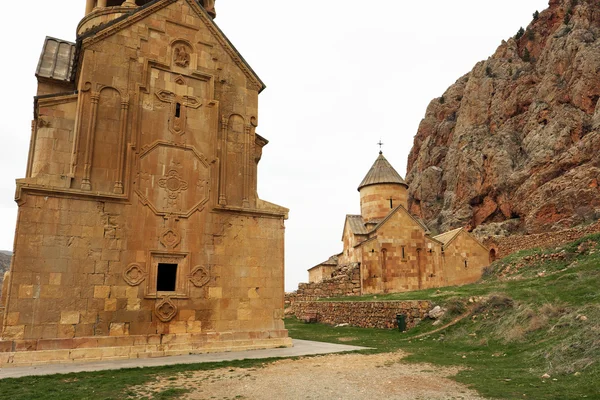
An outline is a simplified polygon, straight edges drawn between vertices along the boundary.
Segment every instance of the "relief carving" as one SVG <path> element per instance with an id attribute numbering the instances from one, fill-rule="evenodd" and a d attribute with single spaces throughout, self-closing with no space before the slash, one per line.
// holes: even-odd
<path id="1" fill-rule="evenodd" d="M 142 266 L 136 263 L 134 263 L 129 265 L 123 273 L 123 279 L 131 286 L 138 286 L 144 281 L 146 277 L 146 273 Z"/>
<path id="2" fill-rule="evenodd" d="M 176 316 L 178 311 L 177 306 L 173 303 L 169 297 L 166 297 L 156 305 L 155 309 L 155 313 L 159 320 L 163 322 L 168 322 L 172 320 Z"/>
<path id="3" fill-rule="evenodd" d="M 205 286 L 210 280 L 210 275 L 209 271 L 206 267 L 200 266 L 195 267 L 190 276 L 190 280 L 194 286 L 199 287 L 199 288 Z"/>
<path id="4" fill-rule="evenodd" d="M 171 132 L 182 135 L 185 133 L 187 108 L 197 109 L 202 106 L 202 104 L 199 98 L 191 96 L 179 96 L 172 92 L 160 89 L 155 93 L 156 97 L 162 102 L 171 104 L 171 115 L 169 118 L 169 128 Z"/>
<path id="5" fill-rule="evenodd" d="M 170 249 L 173 249 L 179 245 L 181 241 L 181 235 L 175 230 L 171 228 L 168 228 L 161 236 L 160 241 L 162 245 Z"/>
<path id="6" fill-rule="evenodd" d="M 159 180 L 159 186 L 167 191 L 169 199 L 169 204 L 175 205 L 179 197 L 180 193 L 188 189 L 188 183 L 179 176 L 179 172 L 177 170 L 171 169 L 165 177 Z"/>
<path id="7" fill-rule="evenodd" d="M 189 66 L 191 59 L 191 57 L 186 48 L 186 46 L 182 45 L 178 45 L 178 46 L 174 48 L 174 60 L 175 64 L 181 67 L 187 68 Z"/>

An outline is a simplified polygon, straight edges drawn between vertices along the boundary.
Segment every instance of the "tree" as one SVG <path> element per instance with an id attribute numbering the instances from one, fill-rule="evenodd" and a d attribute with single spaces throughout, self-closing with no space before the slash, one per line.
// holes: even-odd
<path id="1" fill-rule="evenodd" d="M 524 35 L 525 31 L 523 27 L 521 27 L 518 31 L 515 37 L 517 40 L 521 38 Z"/>

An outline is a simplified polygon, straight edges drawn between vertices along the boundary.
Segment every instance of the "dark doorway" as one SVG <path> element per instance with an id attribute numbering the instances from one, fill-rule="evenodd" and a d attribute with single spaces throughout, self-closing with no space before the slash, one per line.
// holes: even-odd
<path id="1" fill-rule="evenodd" d="M 177 270 L 178 266 L 177 264 L 158 263 L 157 284 L 157 291 L 162 292 L 172 292 L 176 291 Z"/>
<path id="2" fill-rule="evenodd" d="M 490 263 L 493 263 L 496 259 L 496 251 L 495 249 L 491 249 L 489 255 L 489 259 Z"/>

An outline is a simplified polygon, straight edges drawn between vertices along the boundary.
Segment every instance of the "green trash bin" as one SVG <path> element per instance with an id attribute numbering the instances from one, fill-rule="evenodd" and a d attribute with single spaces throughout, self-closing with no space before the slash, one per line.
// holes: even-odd
<path id="1" fill-rule="evenodd" d="M 396 317 L 398 328 L 400 332 L 405 332 L 406 330 L 406 316 L 403 314 L 397 314 Z"/>

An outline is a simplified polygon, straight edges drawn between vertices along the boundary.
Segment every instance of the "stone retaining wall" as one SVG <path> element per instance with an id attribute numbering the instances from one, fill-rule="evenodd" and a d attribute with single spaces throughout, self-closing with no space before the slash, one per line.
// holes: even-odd
<path id="1" fill-rule="evenodd" d="M 347 266 L 340 267 L 335 271 L 336 275 L 332 278 L 316 283 L 300 283 L 297 291 L 290 293 L 286 293 L 286 303 L 290 304 L 299 301 L 313 301 L 322 298 L 338 297 L 357 296 L 361 296 L 360 272 L 358 263 L 354 263 Z"/>
<path id="2" fill-rule="evenodd" d="M 304 301 L 297 301 L 292 304 L 293 314 L 300 319 L 307 313 L 312 311 L 316 311 L 317 317 L 317 322 L 334 325 L 343 324 L 348 324 L 352 326 L 366 328 L 393 329 L 397 329 L 396 314 L 404 314 L 406 317 L 407 328 L 409 329 L 415 326 L 417 322 L 424 318 L 433 307 L 431 301 L 390 301 L 368 302 L 326 302 Z"/>
<path id="3" fill-rule="evenodd" d="M 541 247 L 541 248 L 556 247 L 572 242 L 582 237 L 596 233 L 600 233 L 600 220 L 593 224 L 583 227 L 573 228 L 557 232 L 549 232 L 537 234 L 502 237 L 491 237 L 483 241 L 486 246 L 496 251 L 496 258 L 502 258 L 519 251 L 529 249 Z"/>

